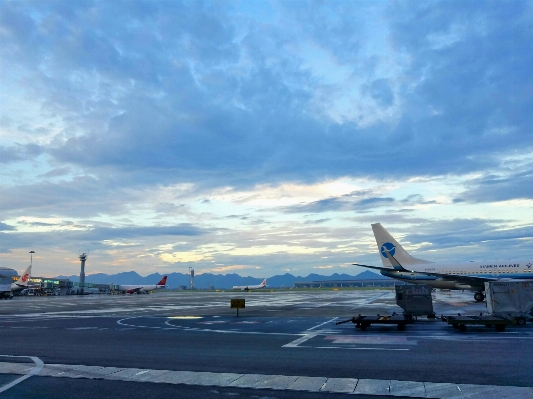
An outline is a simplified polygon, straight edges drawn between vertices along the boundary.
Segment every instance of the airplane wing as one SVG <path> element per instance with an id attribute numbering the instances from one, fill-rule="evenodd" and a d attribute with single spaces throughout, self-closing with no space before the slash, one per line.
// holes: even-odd
<path id="1" fill-rule="evenodd" d="M 484 283 L 492 281 L 501 280 L 495 277 L 494 278 L 484 277 L 470 276 L 450 274 L 429 272 L 418 271 L 414 271 L 404 270 L 411 272 L 419 274 L 441 278 L 443 280 L 450 281 L 454 281 L 462 285 L 480 287 L 484 288 Z M 390 268 L 367 265 L 359 264 L 356 263 L 352 265 L 360 266 L 377 270 L 381 270 L 390 272 L 395 270 Z"/>
<path id="2" fill-rule="evenodd" d="M 374 266 L 361 264 L 355 263 L 351 265 L 366 267 L 364 268 L 371 268 L 371 269 L 387 271 L 389 272 L 394 271 L 394 269 L 385 267 Z"/>
<path id="3" fill-rule="evenodd" d="M 494 277 L 495 278 L 489 277 L 481 277 L 464 275 L 450 274 L 441 273 L 425 272 L 421 272 L 415 271 L 418 273 L 427 275 L 432 276 L 439 277 L 444 280 L 457 281 L 458 283 L 473 286 L 479 286 L 483 287 L 485 282 L 496 281 L 501 279 Z"/>

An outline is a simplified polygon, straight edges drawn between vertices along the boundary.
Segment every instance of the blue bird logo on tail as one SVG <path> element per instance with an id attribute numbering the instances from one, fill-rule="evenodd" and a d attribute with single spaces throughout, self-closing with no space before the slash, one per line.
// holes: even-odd
<path id="1" fill-rule="evenodd" d="M 395 245 L 389 242 L 387 242 L 382 244 L 380 251 L 383 257 L 388 258 L 388 255 L 386 251 L 384 250 L 387 250 L 393 257 L 395 254 Z"/>

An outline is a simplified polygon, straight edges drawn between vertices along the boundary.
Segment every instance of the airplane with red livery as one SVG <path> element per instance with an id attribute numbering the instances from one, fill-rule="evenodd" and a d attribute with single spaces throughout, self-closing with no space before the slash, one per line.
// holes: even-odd
<path id="1" fill-rule="evenodd" d="M 146 293 L 150 291 L 167 288 L 166 287 L 167 276 L 163 276 L 163 277 L 157 284 L 153 285 L 118 285 L 117 290 L 125 294 L 133 294 Z"/>
<path id="2" fill-rule="evenodd" d="M 256 285 L 237 286 L 233 286 L 232 290 L 238 290 L 249 291 L 253 289 L 259 289 L 263 288 L 267 286 L 266 284 L 267 282 L 266 277 L 260 284 Z"/>
<path id="3" fill-rule="evenodd" d="M 32 266 L 30 265 L 21 276 L 19 279 L 11 284 L 11 291 L 14 292 L 21 291 L 27 288 L 28 288 L 29 279 L 31 275 L 31 270 Z"/>

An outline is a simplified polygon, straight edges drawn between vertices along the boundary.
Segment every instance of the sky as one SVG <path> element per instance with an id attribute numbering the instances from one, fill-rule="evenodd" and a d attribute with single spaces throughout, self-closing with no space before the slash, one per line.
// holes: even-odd
<path id="1" fill-rule="evenodd" d="M 85 273 L 116 273 L 133 270 L 142 275 L 189 271 L 259 277 L 288 273 L 296 275 L 345 273 L 354 275 L 364 270 L 351 263 L 381 264 L 370 224 L 380 222 L 411 254 L 434 262 L 532 258 L 533 224 L 533 1 L 512 1 L 232 1 L 0 0 L 0 266 L 24 271 L 33 250 L 33 275 L 48 276 L 79 274 L 79 253 L 89 253 Z"/>

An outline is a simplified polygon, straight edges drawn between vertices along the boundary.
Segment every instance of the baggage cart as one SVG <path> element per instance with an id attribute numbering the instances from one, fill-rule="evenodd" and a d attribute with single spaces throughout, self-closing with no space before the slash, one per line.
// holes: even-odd
<path id="1" fill-rule="evenodd" d="M 483 325 L 489 328 L 494 327 L 497 332 L 502 332 L 506 330 L 506 326 L 518 323 L 514 319 L 490 315 L 469 316 L 467 315 L 461 316 L 460 314 L 457 316 L 441 316 L 441 320 L 447 323 L 459 331 L 464 332 L 467 330 L 467 325 Z"/>
<path id="2" fill-rule="evenodd" d="M 412 316 L 400 315 L 394 313 L 391 315 L 385 315 L 367 316 L 361 315 L 355 316 L 349 319 L 337 322 L 336 321 L 336 325 L 351 322 L 355 324 L 355 328 L 359 329 L 362 331 L 364 331 L 373 324 L 397 325 L 398 331 L 404 331 L 407 324 L 413 324 L 415 320 Z"/>

